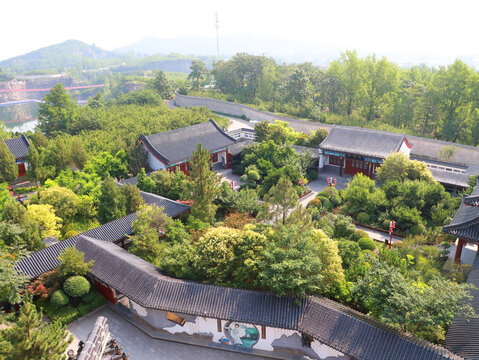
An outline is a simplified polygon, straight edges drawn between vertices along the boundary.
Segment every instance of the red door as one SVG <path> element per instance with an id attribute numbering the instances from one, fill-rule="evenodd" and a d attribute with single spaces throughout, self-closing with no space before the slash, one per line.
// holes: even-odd
<path id="1" fill-rule="evenodd" d="M 26 175 L 26 173 L 25 164 L 23 163 L 19 164 L 18 165 L 18 177 L 22 177 Z"/>

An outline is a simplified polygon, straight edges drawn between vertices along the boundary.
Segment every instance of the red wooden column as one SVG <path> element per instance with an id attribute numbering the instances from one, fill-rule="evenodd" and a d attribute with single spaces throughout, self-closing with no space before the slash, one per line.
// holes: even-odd
<path id="1" fill-rule="evenodd" d="M 340 159 L 340 172 L 339 176 L 342 177 L 343 167 L 344 162 L 344 158 L 342 156 Z"/>
<path id="2" fill-rule="evenodd" d="M 454 261 L 454 262 L 459 263 L 461 262 L 461 257 L 463 246 L 467 243 L 464 239 L 460 238 L 459 237 L 455 254 Z"/>

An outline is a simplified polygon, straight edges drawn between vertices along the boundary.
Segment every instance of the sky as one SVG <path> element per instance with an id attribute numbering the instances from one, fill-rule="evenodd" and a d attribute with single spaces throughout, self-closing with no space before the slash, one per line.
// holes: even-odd
<path id="1" fill-rule="evenodd" d="M 479 11 L 479 0 L 434 1 L 424 0 L 318 0 L 314 1 L 252 0 L 201 0 L 94 0 L 68 1 L 62 0 L 24 0 L 20 1 L 2 0 L 0 60 L 15 56 L 70 39 L 76 39 L 109 50 L 133 43 L 145 37 L 169 38 L 194 35 L 206 37 L 215 37 L 215 12 L 219 14 L 219 36 L 230 34 L 250 34 L 253 42 L 255 36 L 273 36 L 295 41 L 307 42 L 313 48 L 330 46 L 335 49 L 356 49 L 361 53 L 394 54 L 405 57 L 423 54 L 449 59 L 466 55 L 475 55 L 479 58 L 477 18 Z"/>

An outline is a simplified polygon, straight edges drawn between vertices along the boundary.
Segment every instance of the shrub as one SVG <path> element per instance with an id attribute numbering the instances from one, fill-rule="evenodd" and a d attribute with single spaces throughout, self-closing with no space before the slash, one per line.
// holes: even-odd
<path id="1" fill-rule="evenodd" d="M 338 194 L 343 201 L 345 197 L 345 196 L 347 193 L 347 191 L 345 190 L 340 190 L 339 189 Z"/>
<path id="2" fill-rule="evenodd" d="M 81 303 L 88 303 L 92 302 L 95 296 L 96 291 L 92 291 L 82 297 L 81 301 L 83 302 Z"/>
<path id="3" fill-rule="evenodd" d="M 90 290 L 90 285 L 89 281 L 85 278 L 81 276 L 73 276 L 68 278 L 65 282 L 63 286 L 65 293 L 70 296 L 75 298 L 85 296 Z"/>
<path id="4" fill-rule="evenodd" d="M 318 194 L 316 197 L 316 199 L 318 199 L 321 203 L 322 206 L 324 204 L 324 202 L 329 201 L 328 198 Z"/>
<path id="5" fill-rule="evenodd" d="M 306 177 L 308 180 L 309 181 L 316 180 L 318 177 L 318 171 L 315 169 L 308 169 L 306 173 Z"/>
<path id="6" fill-rule="evenodd" d="M 323 191 L 320 192 L 320 194 L 324 194 L 328 199 L 335 195 L 338 195 L 338 190 L 336 188 L 332 187 L 325 187 Z"/>
<path id="7" fill-rule="evenodd" d="M 419 224 L 411 227 L 410 230 L 411 234 L 415 235 L 419 235 L 424 233 L 426 230 L 425 226 L 423 224 Z"/>
<path id="8" fill-rule="evenodd" d="M 382 224 L 382 228 L 388 230 L 389 230 L 389 226 L 391 221 L 390 219 L 385 219 Z"/>
<path id="9" fill-rule="evenodd" d="M 317 208 L 321 207 L 322 203 L 321 202 L 318 198 L 316 198 L 312 199 L 307 205 L 307 208 L 313 207 Z"/>
<path id="10" fill-rule="evenodd" d="M 369 238 L 363 238 L 359 239 L 358 243 L 359 247 L 363 250 L 368 250 L 373 251 L 376 249 L 376 245 L 374 241 L 368 237 Z"/>
<path id="11" fill-rule="evenodd" d="M 77 231 L 73 230 L 70 230 L 66 232 L 64 236 L 64 239 L 68 239 L 75 236 L 79 234 Z"/>
<path id="12" fill-rule="evenodd" d="M 334 195 L 331 197 L 331 201 L 336 208 L 337 206 L 341 205 L 342 201 L 341 197 L 338 195 Z"/>
<path id="13" fill-rule="evenodd" d="M 52 305 L 57 307 L 61 307 L 68 304 L 69 300 L 68 296 L 61 290 L 56 290 L 52 295 L 50 299 L 50 301 Z"/>
<path id="14" fill-rule="evenodd" d="M 357 221 L 360 223 L 364 224 L 368 224 L 370 220 L 370 215 L 365 212 L 359 212 L 357 216 Z"/>
<path id="15" fill-rule="evenodd" d="M 370 238 L 370 237 L 366 231 L 362 230 L 356 230 L 354 236 L 353 236 L 355 241 L 359 241 L 359 239 L 364 238 Z"/>
<path id="16" fill-rule="evenodd" d="M 52 313 L 49 317 L 54 321 L 58 321 L 65 325 L 70 323 L 77 319 L 79 315 L 78 310 L 70 305 L 67 305 L 57 309 L 53 315 Z"/>
<path id="17" fill-rule="evenodd" d="M 333 206 L 332 202 L 327 199 L 325 199 L 322 203 L 322 205 L 325 209 L 330 210 L 334 209 L 333 208 Z"/>
<path id="18" fill-rule="evenodd" d="M 93 310 L 91 304 L 86 303 L 88 304 L 80 304 L 77 309 L 78 309 L 79 318 L 84 316 Z"/>

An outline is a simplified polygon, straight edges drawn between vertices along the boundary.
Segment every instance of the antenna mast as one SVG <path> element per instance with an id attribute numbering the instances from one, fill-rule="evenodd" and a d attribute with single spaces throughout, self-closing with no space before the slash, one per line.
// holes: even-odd
<path id="1" fill-rule="evenodd" d="M 215 23 L 217 42 L 217 57 L 219 60 L 219 25 L 218 16 L 218 12 L 216 12 L 215 15 Z"/>

